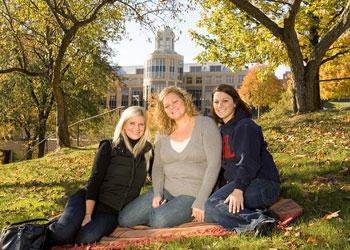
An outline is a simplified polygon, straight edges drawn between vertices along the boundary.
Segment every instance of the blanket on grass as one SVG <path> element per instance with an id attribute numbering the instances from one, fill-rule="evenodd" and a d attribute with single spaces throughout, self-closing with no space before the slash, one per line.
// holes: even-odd
<path id="1" fill-rule="evenodd" d="M 233 235 L 234 232 L 226 230 L 218 224 L 190 222 L 171 228 L 153 229 L 146 226 L 138 226 L 131 228 L 123 228 L 119 227 L 115 229 L 113 233 L 107 237 L 103 237 L 101 241 L 98 243 L 82 246 L 63 246 L 51 248 L 54 250 L 78 250 L 89 249 L 93 250 L 104 249 L 121 249 L 129 247 L 142 247 L 149 244 L 159 242 L 159 241 L 166 242 L 183 239 L 187 237 L 202 236 L 224 236 Z M 278 227 L 281 228 L 288 226 L 290 222 L 298 217 L 302 214 L 302 208 L 291 199 L 284 199 L 282 198 L 269 208 L 269 212 L 279 220 Z"/>

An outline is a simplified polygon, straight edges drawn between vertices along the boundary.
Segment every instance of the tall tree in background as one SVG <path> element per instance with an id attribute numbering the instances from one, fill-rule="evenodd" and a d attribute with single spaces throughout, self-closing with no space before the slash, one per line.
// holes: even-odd
<path id="1" fill-rule="evenodd" d="M 322 65 L 320 72 L 320 76 L 322 80 L 320 86 L 321 94 L 321 98 L 325 100 L 339 98 L 350 97 L 350 55 L 340 58 Z"/>
<path id="2" fill-rule="evenodd" d="M 106 43 L 107 39 L 111 40 L 119 38 L 123 33 L 125 20 L 134 18 L 141 22 L 153 23 L 151 18 L 157 16 L 161 12 L 172 11 L 178 7 L 171 1 L 133 0 L 129 1 L 107 0 L 89 0 L 63 1 L 47 0 L 38 2 L 22 0 L 3 0 L 0 9 L 0 47 L 4 48 L 0 56 L 0 73 L 4 74 L 19 72 L 30 77 L 45 77 L 49 83 L 56 102 L 57 136 L 59 147 L 70 146 L 70 142 L 68 126 L 68 119 L 64 81 L 63 80 L 71 66 L 80 52 L 86 38 L 90 39 L 98 50 L 99 44 Z"/>
<path id="3" fill-rule="evenodd" d="M 293 89 L 296 112 L 306 112 L 321 109 L 319 75 L 319 69 L 322 64 L 350 51 L 349 47 L 335 44 L 338 38 L 350 28 L 350 0 L 322 0 L 318 1 L 300 0 L 263 1 L 233 0 L 228 1 L 218 0 L 198 0 L 204 9 L 199 26 L 206 29 L 210 35 L 204 35 L 199 32 L 191 32 L 197 43 L 204 47 L 205 51 L 198 56 L 199 60 L 218 60 L 234 69 L 250 62 L 269 63 L 276 66 L 282 62 L 290 65 L 294 79 Z"/>
<path id="4" fill-rule="evenodd" d="M 278 101 L 283 90 L 281 82 L 267 67 L 262 65 L 259 65 L 249 69 L 243 81 L 242 85 L 239 90 L 239 94 L 246 103 L 256 108 L 258 112 L 258 119 L 260 116 L 260 108 L 267 106 Z"/>

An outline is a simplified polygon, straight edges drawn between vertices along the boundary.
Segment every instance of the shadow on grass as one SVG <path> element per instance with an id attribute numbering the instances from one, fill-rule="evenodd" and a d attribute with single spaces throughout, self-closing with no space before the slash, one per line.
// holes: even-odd
<path id="1" fill-rule="evenodd" d="M 279 171 L 283 172 L 282 179 L 284 181 L 292 181 L 301 182 L 306 183 L 304 182 L 312 181 L 316 178 L 321 176 L 326 177 L 330 175 L 334 176 L 338 180 L 344 178 L 350 180 L 350 175 L 340 173 L 340 169 L 347 167 L 349 168 L 350 166 L 349 162 L 339 161 L 319 161 L 321 162 L 309 161 L 311 162 L 302 163 L 302 165 L 291 168 L 287 166 L 283 166 L 283 168 Z M 307 167 L 307 170 L 303 169 L 303 168 Z M 287 174 L 284 170 L 288 170 Z M 291 170 L 294 173 L 290 173 Z M 329 168 L 331 165 L 332 169 Z"/>
<path id="2" fill-rule="evenodd" d="M 287 184 L 282 186 L 281 196 L 285 198 L 291 198 L 303 207 L 304 213 L 303 211 L 302 219 L 304 222 L 308 222 L 312 220 L 321 218 L 330 213 L 340 210 L 343 212 L 341 213 L 348 215 L 350 211 L 349 210 L 350 208 L 348 204 L 349 202 L 349 193 L 344 190 L 338 189 L 327 190 L 323 189 L 312 191 L 306 192 L 302 187 L 295 185 L 291 184 Z"/>

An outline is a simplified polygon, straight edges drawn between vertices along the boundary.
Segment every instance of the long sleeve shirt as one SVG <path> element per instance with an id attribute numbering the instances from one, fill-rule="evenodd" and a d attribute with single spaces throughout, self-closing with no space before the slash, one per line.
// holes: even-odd
<path id="1" fill-rule="evenodd" d="M 204 205 L 215 185 L 221 165 L 221 156 L 222 144 L 219 130 L 215 123 L 211 118 L 200 116 L 196 116 L 193 131 L 190 140 L 184 150 L 180 152 L 175 151 L 171 146 L 170 141 L 170 136 L 166 135 L 159 135 L 155 144 L 155 155 L 152 176 L 154 196 L 162 196 L 165 188 L 172 196 L 187 195 L 195 197 L 195 201 L 192 205 L 192 208 L 204 209 Z"/>

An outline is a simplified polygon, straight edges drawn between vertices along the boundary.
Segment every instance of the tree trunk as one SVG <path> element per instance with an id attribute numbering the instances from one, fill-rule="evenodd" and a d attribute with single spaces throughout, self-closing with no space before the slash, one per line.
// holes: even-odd
<path id="1" fill-rule="evenodd" d="M 57 142 L 57 146 L 61 148 L 62 147 L 70 147 L 70 139 L 68 127 L 68 122 L 66 108 L 63 91 L 60 89 L 61 88 L 57 86 L 53 88 L 54 93 L 56 102 L 56 126 Z"/>
<path id="2" fill-rule="evenodd" d="M 291 62 L 291 68 L 294 78 L 294 89 L 293 94 L 295 99 L 296 109 L 297 113 L 303 113 L 315 111 L 321 109 L 320 91 L 319 80 L 319 67 L 314 61 L 309 61 L 306 66 L 305 65 L 301 71 L 299 67 L 293 66 L 293 62 Z"/>
<path id="3" fill-rule="evenodd" d="M 40 158 L 44 156 L 45 152 L 45 141 L 42 141 L 45 139 L 46 135 L 46 120 L 41 120 L 44 118 L 41 118 L 40 122 L 39 120 L 39 127 L 37 132 L 38 136 L 39 143 L 40 142 L 41 142 L 38 146 L 38 158 Z"/>

